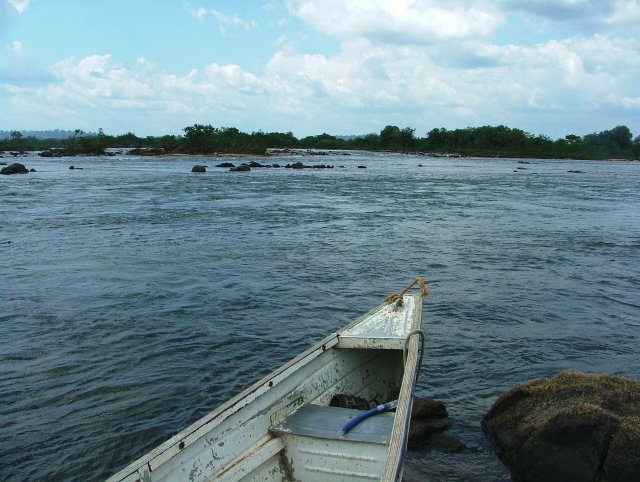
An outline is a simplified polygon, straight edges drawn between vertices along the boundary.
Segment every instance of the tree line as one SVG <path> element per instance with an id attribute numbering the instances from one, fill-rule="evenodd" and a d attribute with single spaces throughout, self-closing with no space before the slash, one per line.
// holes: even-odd
<path id="1" fill-rule="evenodd" d="M 20 152 L 30 150 L 43 151 L 41 155 L 50 156 L 75 155 L 105 155 L 107 148 L 131 148 L 142 154 L 189 154 L 240 153 L 262 155 L 269 149 L 297 148 L 302 149 L 342 149 L 403 152 L 412 153 L 456 154 L 468 156 L 594 159 L 640 159 L 640 136 L 634 137 L 627 126 L 618 126 L 613 129 L 581 136 L 570 134 L 562 138 L 554 140 L 544 135 L 533 135 L 520 129 L 503 126 L 486 126 L 449 130 L 443 127 L 433 129 L 420 138 L 415 135 L 415 129 L 388 125 L 379 132 L 346 139 L 324 133 L 299 139 L 290 132 L 259 132 L 245 133 L 233 127 L 214 127 L 210 125 L 194 124 L 184 128 L 182 136 L 168 135 L 156 137 L 152 136 L 141 138 L 130 132 L 122 135 L 106 135 L 101 128 L 96 135 L 77 130 L 66 139 L 54 138 L 44 139 L 24 135 L 18 131 L 11 131 L 10 136 L 0 142 L 0 150 Z"/>

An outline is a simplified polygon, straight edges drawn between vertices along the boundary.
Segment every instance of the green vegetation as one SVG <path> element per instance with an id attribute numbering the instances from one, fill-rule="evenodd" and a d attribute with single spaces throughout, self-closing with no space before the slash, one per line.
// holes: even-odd
<path id="1" fill-rule="evenodd" d="M 634 138 L 628 127 L 618 126 L 610 130 L 589 134 L 582 137 L 570 133 L 561 139 L 553 140 L 543 135 L 535 135 L 504 126 L 488 126 L 449 130 L 442 128 L 431 129 L 423 138 L 415 137 L 415 129 L 388 125 L 379 132 L 349 139 L 344 139 L 324 133 L 298 139 L 291 133 L 261 132 L 244 133 L 233 127 L 214 127 L 210 125 L 194 124 L 183 129 L 184 136 L 169 135 L 141 138 L 130 132 L 117 136 L 106 135 L 101 128 L 97 134 L 87 134 L 78 129 L 67 139 L 39 139 L 34 136 L 23 136 L 22 132 L 12 131 L 9 137 L 0 141 L 0 150 L 13 151 L 41 150 L 43 156 L 104 155 L 107 147 L 136 149 L 135 153 L 152 155 L 173 154 L 226 154 L 233 153 L 263 155 L 271 148 L 278 149 L 296 148 L 303 149 L 342 149 L 428 153 L 444 155 L 455 154 L 468 156 L 595 159 L 640 159 L 640 136 Z"/>

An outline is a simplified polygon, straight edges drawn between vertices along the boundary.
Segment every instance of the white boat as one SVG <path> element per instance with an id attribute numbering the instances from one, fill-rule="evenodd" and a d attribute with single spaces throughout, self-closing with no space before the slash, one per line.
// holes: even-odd
<path id="1" fill-rule="evenodd" d="M 108 482 L 185 481 L 350 481 L 377 480 L 392 481 L 401 479 L 413 398 L 413 391 L 425 341 L 421 329 L 422 297 L 428 293 L 421 278 L 417 278 L 412 284 L 370 312 L 321 341 L 108 479 Z M 420 293 L 409 293 L 410 287 L 420 285 Z"/>

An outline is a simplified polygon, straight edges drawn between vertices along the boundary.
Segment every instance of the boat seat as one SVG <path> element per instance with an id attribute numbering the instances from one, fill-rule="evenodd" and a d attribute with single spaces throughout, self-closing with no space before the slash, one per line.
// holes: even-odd
<path id="1" fill-rule="evenodd" d="M 370 443 L 382 445 L 389 445 L 394 419 L 394 413 L 386 412 L 367 418 L 343 435 L 342 430 L 344 424 L 365 411 L 346 408 L 305 404 L 280 424 L 271 428 L 272 433 L 279 435 L 297 435 L 323 439 Z"/>
<path id="2" fill-rule="evenodd" d="M 295 480 L 303 480 L 307 482 L 324 482 L 328 480 L 339 480 L 347 482 L 380 480 L 388 460 L 388 454 L 394 417 L 393 413 L 386 412 L 367 418 L 343 435 L 342 428 L 347 421 L 364 412 L 362 410 L 310 404 L 305 404 L 276 427 L 272 427 L 271 431 L 282 439 L 285 448 L 282 460 L 291 474 L 295 474 Z"/>

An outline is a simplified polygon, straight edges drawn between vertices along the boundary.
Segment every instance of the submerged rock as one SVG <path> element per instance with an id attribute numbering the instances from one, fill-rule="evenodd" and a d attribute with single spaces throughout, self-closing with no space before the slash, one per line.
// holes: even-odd
<path id="1" fill-rule="evenodd" d="M 19 174 L 24 174 L 29 172 L 28 170 L 23 164 L 19 163 L 13 163 L 4 167 L 0 170 L 0 174 L 4 175 Z"/>
<path id="2" fill-rule="evenodd" d="M 511 471 L 512 479 L 517 482 L 540 481 L 622 481 L 640 480 L 640 382 L 622 376 L 565 371 L 550 379 L 537 379 L 517 386 L 502 394 L 482 420 L 482 428 L 486 436 L 496 447 L 498 455 Z"/>
<path id="3" fill-rule="evenodd" d="M 251 170 L 250 166 L 246 164 L 242 164 L 236 167 L 232 167 L 228 170 L 231 172 L 247 172 Z"/>
<path id="4" fill-rule="evenodd" d="M 206 172 L 206 166 L 202 165 L 194 165 L 191 171 L 191 172 L 196 173 L 202 173 Z"/>

